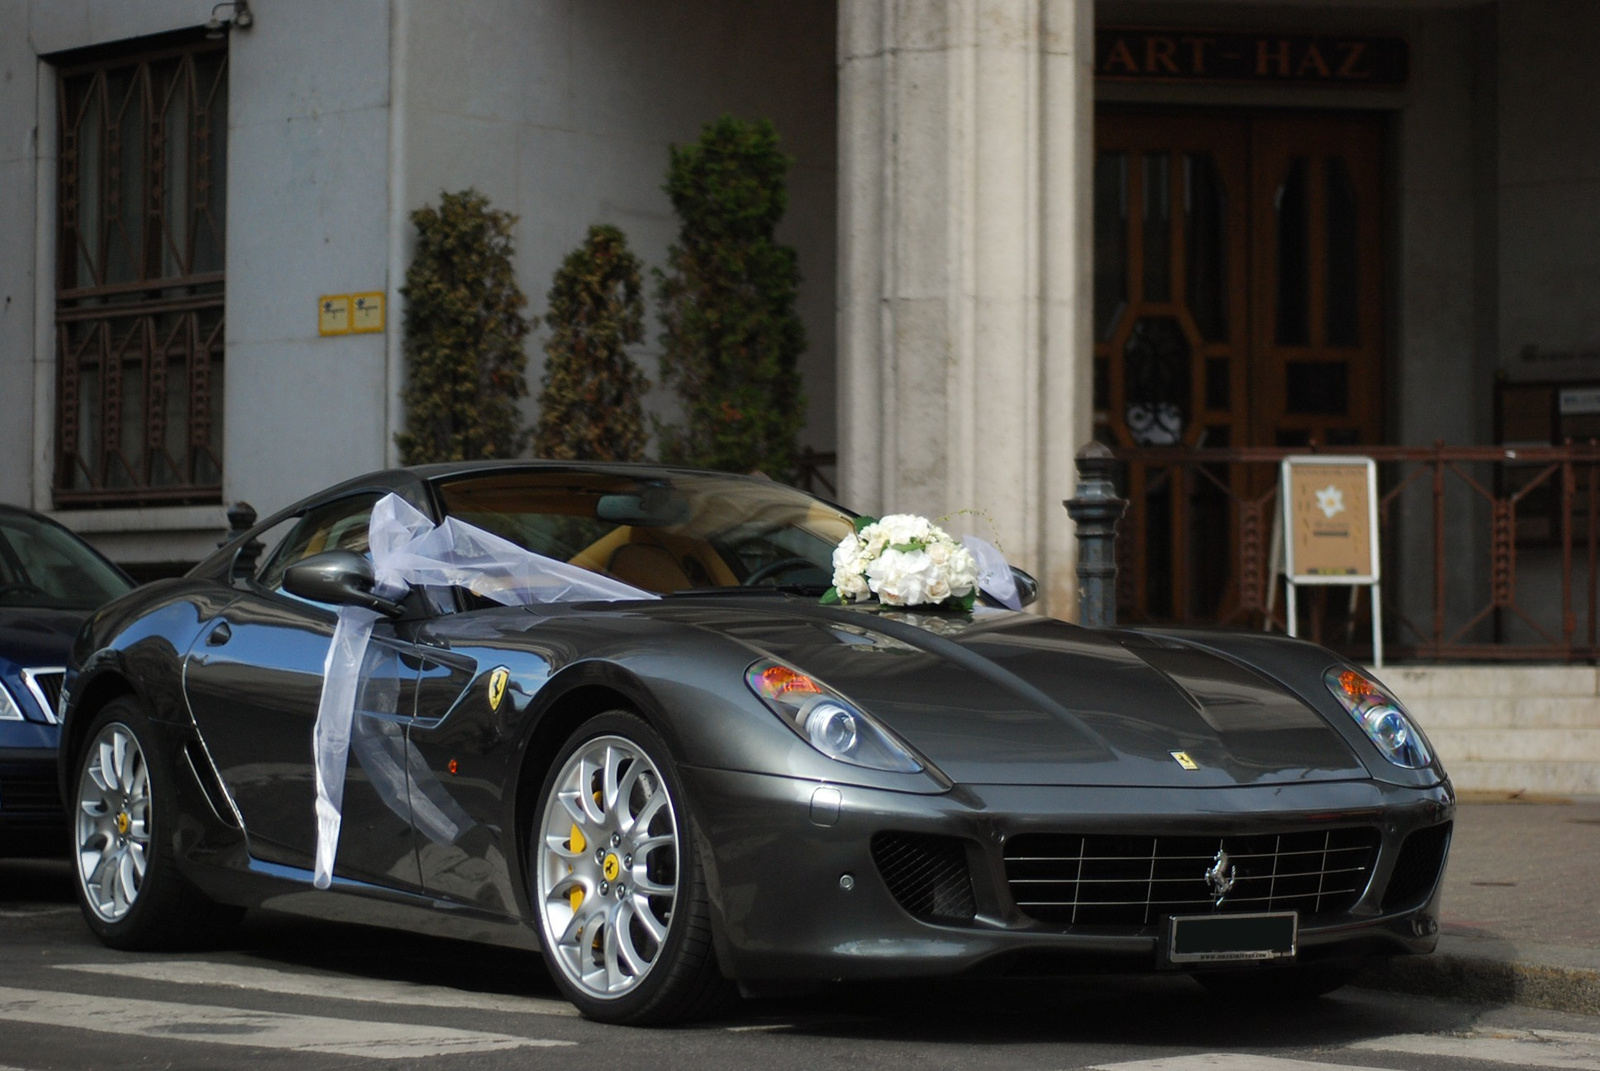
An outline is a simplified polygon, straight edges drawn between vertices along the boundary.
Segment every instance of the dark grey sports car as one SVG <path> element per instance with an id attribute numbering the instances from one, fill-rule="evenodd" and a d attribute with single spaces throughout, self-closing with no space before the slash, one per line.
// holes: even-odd
<path id="1" fill-rule="evenodd" d="M 928 975 L 1180 970 L 1215 988 L 1283 996 L 1325 993 L 1371 957 L 1430 951 L 1454 807 L 1452 787 L 1417 726 L 1376 679 L 1318 646 L 1257 634 L 1091 630 L 983 604 L 969 612 L 821 604 L 834 547 L 854 530 L 849 512 L 767 480 L 625 464 L 477 463 L 384 472 L 346 482 L 270 518 L 180 579 L 149 585 L 99 611 L 80 634 L 65 685 L 61 788 L 73 814 L 79 894 L 89 927 L 114 948 L 154 948 L 198 940 L 254 905 L 541 949 L 554 980 L 586 1016 L 643 1024 L 704 1015 L 728 997 L 808 981 Z M 502 575 L 466 570 L 397 588 L 375 579 L 380 512 L 393 493 L 429 528 L 463 524 L 616 590 L 604 598 L 507 599 Z M 342 686 L 354 697 L 344 737 L 320 722 Z M 318 841 L 337 844 L 328 890 L 316 888 Z M 364 620 L 371 636 L 342 654 L 329 644 Z M 329 778 L 316 768 L 330 741 L 349 748 Z"/>

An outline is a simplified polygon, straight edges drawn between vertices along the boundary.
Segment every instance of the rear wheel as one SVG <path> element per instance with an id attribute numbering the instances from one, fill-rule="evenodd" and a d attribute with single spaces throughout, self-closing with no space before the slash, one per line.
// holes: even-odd
<path id="1" fill-rule="evenodd" d="M 78 759 L 72 824 L 77 896 L 87 924 L 105 944 L 115 948 L 150 950 L 193 946 L 215 938 L 242 915 L 241 909 L 214 904 L 178 872 L 172 835 L 177 805 L 174 774 L 155 746 L 148 720 L 135 699 L 123 696 L 109 703 L 92 721 L 87 733 L 89 743 Z"/>
<path id="2" fill-rule="evenodd" d="M 534 826 L 530 855 L 530 893 L 538 916 L 541 945 L 554 981 L 583 1014 L 595 1020 L 643 1025 L 701 1017 L 725 1007 L 733 991 L 719 972 L 712 945 L 708 898 L 698 853 L 691 839 L 687 803 L 675 768 L 661 738 L 640 717 L 616 710 L 591 719 L 567 740 L 544 784 Z"/>

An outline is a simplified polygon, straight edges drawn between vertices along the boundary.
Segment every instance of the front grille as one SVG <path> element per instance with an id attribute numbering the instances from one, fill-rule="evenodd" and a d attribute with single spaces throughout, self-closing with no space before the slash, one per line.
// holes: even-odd
<path id="1" fill-rule="evenodd" d="M 873 835 L 870 847 L 874 861 L 889 890 L 905 910 L 915 917 L 939 921 L 970 921 L 976 914 L 975 898 L 968 868 L 965 842 L 954 837 L 896 832 L 884 832 Z"/>
<path id="2" fill-rule="evenodd" d="M 1298 910 L 1304 920 L 1346 911 L 1356 902 L 1369 881 L 1381 836 L 1375 828 L 1361 827 L 1275 834 L 1216 836 L 1174 836 L 1023 834 L 1007 839 L 1004 851 L 1009 890 L 1022 913 L 1041 922 L 1064 925 L 1143 926 L 1158 922 L 1164 915 Z M 1233 883 L 1220 904 L 1207 874 L 1215 865 L 1224 852 Z"/>
<path id="3" fill-rule="evenodd" d="M 1430 894 L 1440 878 L 1452 829 L 1452 823 L 1446 823 L 1413 832 L 1405 840 L 1384 894 L 1382 905 L 1383 910 L 1390 911 L 1416 906 Z"/>
<path id="4" fill-rule="evenodd" d="M 54 768 L 45 763 L 0 763 L 0 813 L 13 814 L 58 814 L 62 808 Z"/>
<path id="5" fill-rule="evenodd" d="M 57 668 L 24 669 L 23 674 L 25 681 L 34 697 L 41 706 L 46 720 L 52 723 L 57 721 L 61 695 L 66 670 Z"/>

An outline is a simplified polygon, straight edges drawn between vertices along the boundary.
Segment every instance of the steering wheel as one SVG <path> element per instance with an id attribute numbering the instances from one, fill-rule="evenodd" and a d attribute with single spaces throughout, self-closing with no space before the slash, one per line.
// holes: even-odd
<path id="1" fill-rule="evenodd" d="M 759 568 L 752 573 L 742 582 L 744 586 L 753 586 L 763 581 L 786 572 L 802 568 L 818 568 L 815 562 L 803 557 L 796 556 L 775 561 Z"/>

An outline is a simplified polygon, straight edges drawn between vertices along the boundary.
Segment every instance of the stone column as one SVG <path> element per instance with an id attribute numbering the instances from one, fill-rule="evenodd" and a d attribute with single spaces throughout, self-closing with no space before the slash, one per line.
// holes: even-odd
<path id="1" fill-rule="evenodd" d="M 839 0 L 840 104 L 839 440 L 841 499 L 856 508 L 881 513 L 908 511 L 937 516 L 966 508 L 988 515 L 953 518 L 949 527 L 997 539 L 1010 560 L 1039 577 L 1043 610 L 1061 617 L 1075 612 L 1073 526 L 1059 504 L 1075 486 L 1075 447 L 1090 436 L 1091 335 L 1092 0 Z"/>

